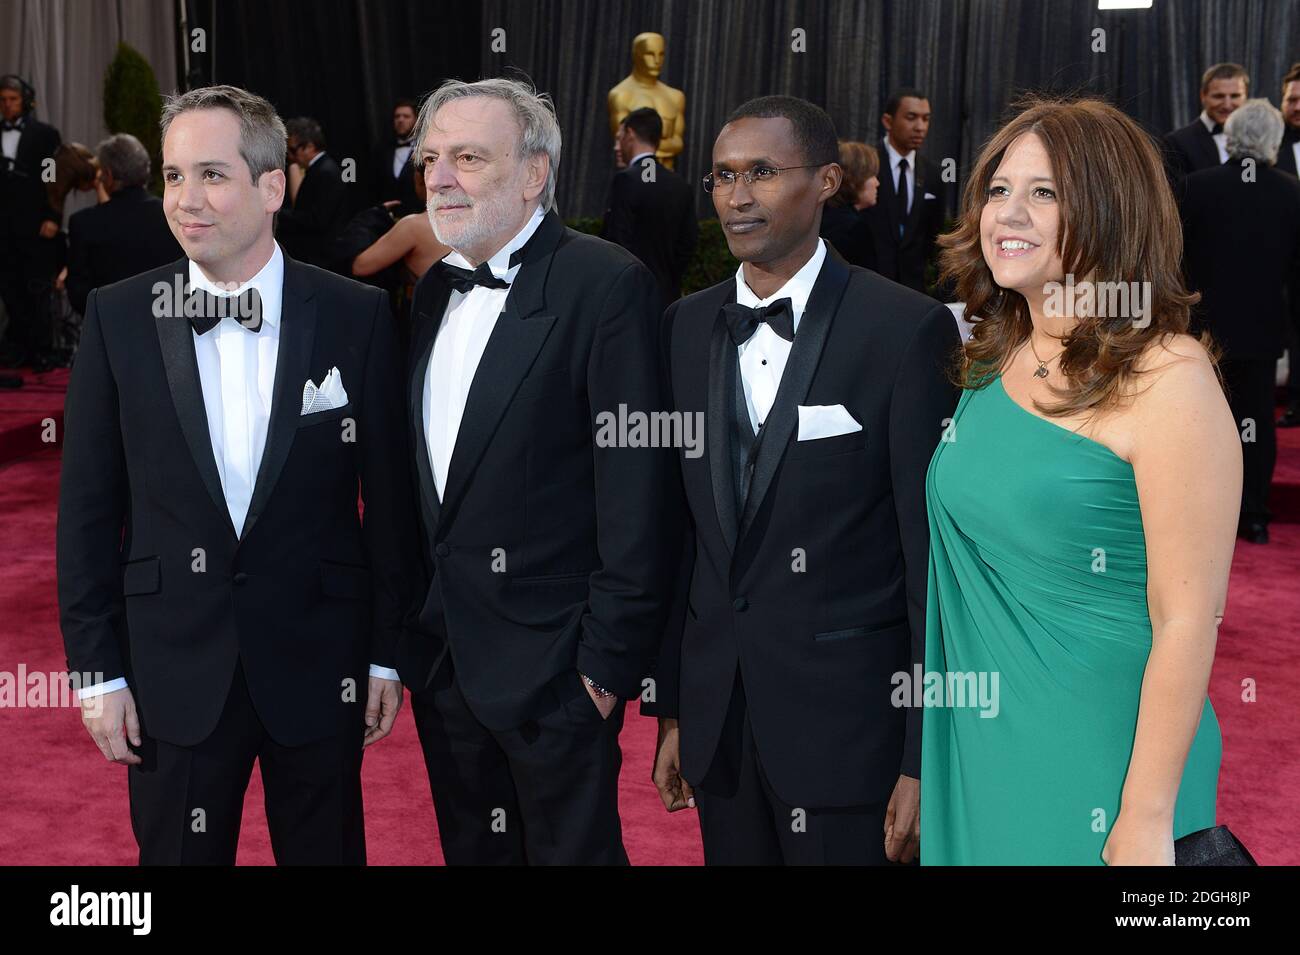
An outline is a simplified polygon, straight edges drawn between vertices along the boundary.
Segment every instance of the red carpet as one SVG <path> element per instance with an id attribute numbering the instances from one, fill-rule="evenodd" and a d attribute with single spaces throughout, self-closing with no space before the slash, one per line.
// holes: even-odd
<path id="1" fill-rule="evenodd" d="M 1300 618 L 1300 519 L 1300 489 L 1300 430 L 1282 431 L 1273 543 L 1265 547 L 1239 544 L 1210 692 L 1225 735 L 1218 820 L 1232 827 L 1262 865 L 1300 865 L 1300 700 L 1300 659 L 1296 621 Z M 129 823 L 124 769 L 106 763 L 85 734 L 75 708 L 0 708 L 0 761 L 7 777 L 0 791 L 0 864 L 133 864 L 136 856 Z M 56 451 L 46 451 L 0 466 L 0 671 L 50 674 L 64 666 L 57 621 L 54 575 L 54 539 L 59 459 Z M 364 770 L 368 848 L 371 864 L 435 864 L 441 862 L 431 798 L 409 709 L 404 708 L 393 736 L 368 751 Z M 654 722 L 630 713 L 621 739 L 625 753 L 620 800 L 627 849 L 633 864 L 700 864 L 702 857 L 695 813 L 665 814 L 648 778 L 654 738 Z M 239 863 L 272 863 L 257 774 L 247 796 Z M 1256 702 L 1243 702 L 1242 683 L 1254 681 Z"/>

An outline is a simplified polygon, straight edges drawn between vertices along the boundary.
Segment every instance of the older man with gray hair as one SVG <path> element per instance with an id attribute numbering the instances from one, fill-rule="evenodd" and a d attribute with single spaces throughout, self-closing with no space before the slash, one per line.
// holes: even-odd
<path id="1" fill-rule="evenodd" d="M 1287 308 L 1284 288 L 1300 266 L 1300 180 L 1274 167 L 1284 130 L 1282 114 L 1265 99 L 1251 99 L 1232 113 L 1225 125 L 1229 161 L 1223 165 L 1193 173 L 1186 179 L 1182 199 L 1185 239 L 1185 264 L 1189 286 L 1203 295 L 1195 315 L 1198 324 L 1209 329 L 1224 352 L 1220 365 L 1243 443 L 1244 476 L 1239 536 L 1253 543 L 1268 543 L 1268 493 L 1276 457 L 1274 410 L 1276 363 L 1283 350 Z"/>
<path id="2" fill-rule="evenodd" d="M 135 136 L 122 133 L 108 137 L 97 145 L 96 154 L 100 180 L 109 200 L 76 213 L 69 219 L 69 249 L 67 289 L 71 303 L 78 312 L 84 314 L 88 295 L 91 290 L 178 260 L 184 255 L 167 224 L 161 200 L 147 192 L 151 169 L 151 160 L 147 150 Z"/>
<path id="3" fill-rule="evenodd" d="M 444 857 L 448 863 L 625 864 L 617 797 L 624 702 L 640 695 L 666 616 L 672 562 L 679 553 L 673 451 L 644 432 L 611 426 L 663 408 L 657 356 L 657 288 L 652 275 L 633 255 L 611 243 L 567 229 L 554 208 L 562 136 L 550 100 L 523 83 L 499 78 L 470 83 L 447 81 L 426 99 L 418 118 L 414 160 L 423 171 L 433 231 L 453 252 L 424 275 L 414 293 L 412 357 L 407 396 L 424 554 L 414 625 L 400 646 L 397 669 L 408 686 L 431 785 Z"/>

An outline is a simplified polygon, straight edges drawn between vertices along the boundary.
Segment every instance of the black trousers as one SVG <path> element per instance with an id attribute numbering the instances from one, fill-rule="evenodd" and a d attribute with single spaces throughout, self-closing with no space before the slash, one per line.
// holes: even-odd
<path id="1" fill-rule="evenodd" d="M 58 259 L 55 243 L 62 239 L 45 239 L 38 236 L 18 238 L 7 234 L 7 228 L 0 236 L 0 295 L 3 299 L 9 320 L 4 333 L 4 344 L 30 357 L 49 348 L 52 343 L 52 324 L 48 301 L 49 293 L 58 269 Z"/>
<path id="2" fill-rule="evenodd" d="M 1255 424 L 1254 441 L 1243 441 L 1243 485 L 1241 515 L 1241 523 L 1267 523 L 1270 518 L 1267 502 L 1277 455 L 1275 416 L 1275 380 L 1277 363 L 1275 359 L 1225 359 L 1220 363 L 1228 393 L 1229 403 L 1240 435 L 1245 429 L 1243 422 L 1250 418 Z"/>
<path id="3" fill-rule="evenodd" d="M 706 865 L 889 865 L 884 852 L 884 820 L 887 804 L 834 808 L 794 807 L 777 796 L 762 768 L 750 725 L 744 690 L 738 671 L 717 752 L 704 778 L 693 785 L 699 817 Z"/>
<path id="4" fill-rule="evenodd" d="M 621 700 L 607 719 L 603 720 L 575 668 L 551 681 L 547 703 L 535 718 L 507 732 L 490 730 L 475 717 L 461 691 L 448 654 L 427 689 L 411 694 L 411 705 L 426 762 L 444 857 L 448 865 L 523 864 L 546 865 L 627 865 L 618 810 L 618 779 L 622 758 L 617 738 L 623 723 L 625 703 Z"/>
<path id="5" fill-rule="evenodd" d="M 255 759 L 260 761 L 270 838 L 277 865 L 365 865 L 366 857 L 362 804 L 361 773 L 364 730 L 359 709 L 357 731 L 297 747 L 283 747 L 270 738 L 253 708 L 241 663 L 236 669 L 225 707 L 214 732 L 197 746 L 183 747 L 144 737 L 140 765 L 128 767 L 132 825 L 140 850 L 140 865 L 234 865 L 244 798 Z"/>

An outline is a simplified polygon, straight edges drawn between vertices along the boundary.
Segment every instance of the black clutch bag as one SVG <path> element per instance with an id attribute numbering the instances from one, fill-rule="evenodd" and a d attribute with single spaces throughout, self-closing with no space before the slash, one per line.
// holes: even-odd
<path id="1" fill-rule="evenodd" d="M 1176 840 L 1174 844 L 1176 866 L 1253 866 L 1258 865 L 1247 849 L 1231 832 L 1226 826 L 1218 826 L 1191 833 Z"/>

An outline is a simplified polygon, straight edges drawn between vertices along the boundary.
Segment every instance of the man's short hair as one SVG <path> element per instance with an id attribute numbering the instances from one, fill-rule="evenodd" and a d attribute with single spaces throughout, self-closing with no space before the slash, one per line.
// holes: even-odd
<path id="1" fill-rule="evenodd" d="M 1282 80 L 1282 89 L 1284 90 L 1289 83 L 1296 82 L 1300 82 L 1300 61 L 1292 64 Z"/>
<path id="2" fill-rule="evenodd" d="M 297 117 L 289 120 L 285 123 L 287 135 L 296 138 L 299 145 L 312 144 L 319 151 L 324 151 L 326 147 L 325 140 L 322 128 L 318 121 L 309 117 Z"/>
<path id="3" fill-rule="evenodd" d="M 1248 90 L 1250 81 L 1247 71 L 1239 64 L 1227 62 L 1212 65 L 1204 73 L 1201 81 L 1200 92 L 1203 94 L 1208 91 L 1210 84 L 1216 80 L 1228 80 L 1240 78 Z"/>
<path id="4" fill-rule="evenodd" d="M 771 95 L 749 100 L 736 109 L 726 120 L 727 124 L 746 118 L 786 118 L 792 125 L 794 134 L 793 139 L 808 164 L 825 164 L 838 162 L 838 139 L 833 121 L 826 111 L 812 103 L 796 97 L 781 95 Z"/>
<path id="5" fill-rule="evenodd" d="M 399 108 L 404 107 L 411 108 L 413 112 L 418 111 L 418 106 L 416 102 L 408 98 L 399 98 L 393 105 L 393 111 Z"/>
<path id="6" fill-rule="evenodd" d="M 624 118 L 621 124 L 633 132 L 638 139 L 657 149 L 662 138 L 663 122 L 657 111 L 650 107 L 642 107 L 628 113 Z"/>
<path id="7" fill-rule="evenodd" d="M 96 158 L 100 167 L 109 171 L 115 181 L 125 187 L 143 186 L 147 184 L 151 169 L 151 161 L 148 151 L 135 136 L 125 133 L 119 133 L 106 138 L 97 145 L 95 152 Z"/>
<path id="8" fill-rule="evenodd" d="M 270 102 L 263 98 L 240 88 L 226 85 L 199 88 L 167 97 L 161 115 L 160 124 L 163 140 L 174 118 L 185 112 L 207 109 L 225 109 L 234 113 L 240 121 L 240 155 L 248 166 L 252 182 L 256 185 L 263 173 L 284 168 L 287 136 L 285 125 Z"/>
<path id="9" fill-rule="evenodd" d="M 899 109 L 904 98 L 914 98 L 928 101 L 928 96 L 924 91 L 913 87 L 903 87 L 893 91 L 885 103 L 883 115 L 895 116 Z"/>
<path id="10" fill-rule="evenodd" d="M 453 100 L 467 97 L 486 96 L 502 100 L 511 107 L 520 129 L 520 158 L 526 159 L 544 153 L 550 161 L 547 180 L 539 197 L 540 206 L 546 213 L 555 209 L 555 197 L 562 142 L 560 129 L 553 104 L 548 94 L 538 92 L 530 82 L 498 77 L 470 83 L 458 80 L 447 80 L 425 99 L 418 116 L 413 140 L 418 154 L 437 111 Z"/>
<path id="11" fill-rule="evenodd" d="M 1269 164 L 1275 163 L 1285 130 L 1285 125 L 1281 112 L 1265 98 L 1254 98 L 1248 100 L 1231 114 L 1224 125 L 1227 152 L 1232 159 L 1250 158 Z"/>

